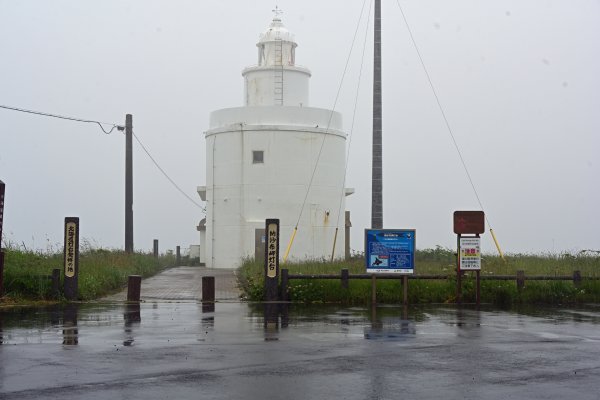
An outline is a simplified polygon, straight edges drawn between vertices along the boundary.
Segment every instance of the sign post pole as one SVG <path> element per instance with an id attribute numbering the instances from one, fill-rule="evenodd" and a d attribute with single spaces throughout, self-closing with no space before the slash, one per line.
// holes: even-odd
<path id="1" fill-rule="evenodd" d="M 461 250 L 460 243 L 461 236 L 460 232 L 457 236 L 457 270 L 456 268 L 457 274 L 457 281 L 456 298 L 456 302 L 457 304 L 461 304 L 462 291 L 462 277 L 460 261 L 461 259 L 460 254 Z"/>
<path id="2" fill-rule="evenodd" d="M 0 249 L 2 248 L 1 244 L 2 242 L 3 222 L 4 203 L 5 193 L 5 184 L 1 179 L 0 181 Z"/>
<path id="3" fill-rule="evenodd" d="M 4 281 L 3 283 L 4 277 L 4 253 L 2 249 L 2 242 L 3 220 L 4 204 L 5 190 L 5 186 L 4 182 L 0 180 L 0 296 L 4 296 Z"/>
<path id="4" fill-rule="evenodd" d="M 264 301 L 277 301 L 279 292 L 278 288 L 279 272 L 279 249 L 280 223 L 279 219 L 267 219 L 265 222 L 265 231 L 266 235 L 265 246 L 265 278 L 264 289 L 265 294 Z"/>
<path id="5" fill-rule="evenodd" d="M 79 252 L 79 237 L 80 233 L 79 228 L 79 217 L 65 217 L 64 240 L 64 295 L 67 300 L 76 300 L 78 295 Z"/>
<path id="6" fill-rule="evenodd" d="M 477 270 L 476 271 L 476 304 L 478 308 L 480 305 L 480 269 L 479 269 Z M 481 236 L 478 234 L 475 236 L 478 238 Z"/>

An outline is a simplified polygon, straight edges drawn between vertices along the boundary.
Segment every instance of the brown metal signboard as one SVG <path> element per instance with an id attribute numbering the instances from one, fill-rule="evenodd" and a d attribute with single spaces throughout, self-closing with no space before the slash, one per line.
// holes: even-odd
<path id="1" fill-rule="evenodd" d="M 454 233 L 459 234 L 481 234 L 485 232 L 485 216 L 483 211 L 455 211 L 453 217 L 454 225 Z"/>

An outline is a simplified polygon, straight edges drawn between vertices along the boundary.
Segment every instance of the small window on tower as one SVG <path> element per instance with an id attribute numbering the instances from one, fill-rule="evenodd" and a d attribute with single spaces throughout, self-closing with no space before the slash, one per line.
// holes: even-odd
<path id="1" fill-rule="evenodd" d="M 253 164 L 264 163 L 264 152 L 262 151 L 253 151 Z"/>

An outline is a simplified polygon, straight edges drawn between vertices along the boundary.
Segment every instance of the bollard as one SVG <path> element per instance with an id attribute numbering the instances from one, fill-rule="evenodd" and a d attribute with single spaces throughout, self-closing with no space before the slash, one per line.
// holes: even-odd
<path id="1" fill-rule="evenodd" d="M 289 279 L 288 276 L 289 274 L 288 269 L 282 269 L 281 272 L 281 277 L 280 296 L 280 300 L 283 301 L 289 301 L 288 284 Z"/>
<path id="2" fill-rule="evenodd" d="M 176 246 L 176 265 L 179 266 L 181 265 L 181 259 L 180 246 Z"/>
<path id="3" fill-rule="evenodd" d="M 581 274 L 582 273 L 578 270 L 573 272 L 573 282 L 575 287 L 578 288 L 580 287 L 582 279 Z"/>
<path id="4" fill-rule="evenodd" d="M 53 269 L 52 274 L 52 296 L 57 300 L 60 296 L 60 269 Z"/>
<path id="5" fill-rule="evenodd" d="M 139 275 L 130 275 L 128 278 L 128 284 L 127 301 L 134 302 L 140 302 L 141 283 L 142 277 Z"/>
<path id="6" fill-rule="evenodd" d="M 525 282 L 525 274 L 524 270 L 518 270 L 516 279 L 517 287 L 518 291 L 520 291 L 524 288 Z"/>
<path id="7" fill-rule="evenodd" d="M 202 302 L 215 302 L 215 277 L 211 276 L 202 276 Z"/>
<path id="8" fill-rule="evenodd" d="M 342 269 L 341 272 L 341 284 L 342 288 L 347 289 L 349 288 L 349 273 L 348 269 Z"/>

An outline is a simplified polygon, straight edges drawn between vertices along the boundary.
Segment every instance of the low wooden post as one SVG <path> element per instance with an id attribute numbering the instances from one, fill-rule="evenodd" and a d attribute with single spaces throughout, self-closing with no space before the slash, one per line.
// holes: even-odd
<path id="1" fill-rule="evenodd" d="M 581 285 L 582 278 L 581 276 L 581 272 L 578 270 L 577 270 L 573 272 L 573 283 L 576 288 L 579 288 Z"/>
<path id="2" fill-rule="evenodd" d="M 127 302 L 140 302 L 141 287 L 141 283 L 142 277 L 139 275 L 130 275 L 128 278 L 128 283 Z"/>
<path id="3" fill-rule="evenodd" d="M 0 296 L 1 298 L 4 294 L 4 252 L 0 250 Z"/>
<path id="4" fill-rule="evenodd" d="M 476 270 L 476 305 L 479 306 L 480 306 L 480 300 L 481 296 L 480 291 L 480 270 Z"/>
<path id="5" fill-rule="evenodd" d="M 402 287 L 403 285 L 403 304 L 404 306 L 408 305 L 408 277 L 409 276 L 405 275 L 403 277 Z"/>
<path id="6" fill-rule="evenodd" d="M 181 257 L 180 246 L 176 246 L 176 265 L 179 266 L 181 265 Z"/>
<path id="7" fill-rule="evenodd" d="M 281 271 L 281 275 L 280 296 L 280 300 L 283 301 L 289 301 L 288 285 L 289 279 L 288 277 L 289 273 L 288 269 L 282 269 Z"/>
<path id="8" fill-rule="evenodd" d="M 215 303 L 215 276 L 202 276 L 202 302 L 208 302 Z"/>
<path id="9" fill-rule="evenodd" d="M 377 304 L 376 281 L 376 277 L 374 273 L 371 278 L 372 288 L 371 287 L 372 292 L 371 301 L 372 305 L 376 305 Z"/>
<path id="10" fill-rule="evenodd" d="M 341 284 L 342 288 L 347 289 L 349 288 L 349 273 L 348 269 L 342 269 L 341 272 Z"/>
<path id="11" fill-rule="evenodd" d="M 52 296 L 56 299 L 58 299 L 60 295 L 60 269 L 53 269 L 52 274 Z"/>
<path id="12" fill-rule="evenodd" d="M 158 239 L 154 239 L 153 244 L 153 254 L 155 259 L 158 259 L 159 255 L 159 243 Z"/>
<path id="13" fill-rule="evenodd" d="M 519 292 L 524 288 L 525 282 L 525 274 L 524 270 L 518 270 L 517 273 L 516 278 L 517 288 Z"/>

